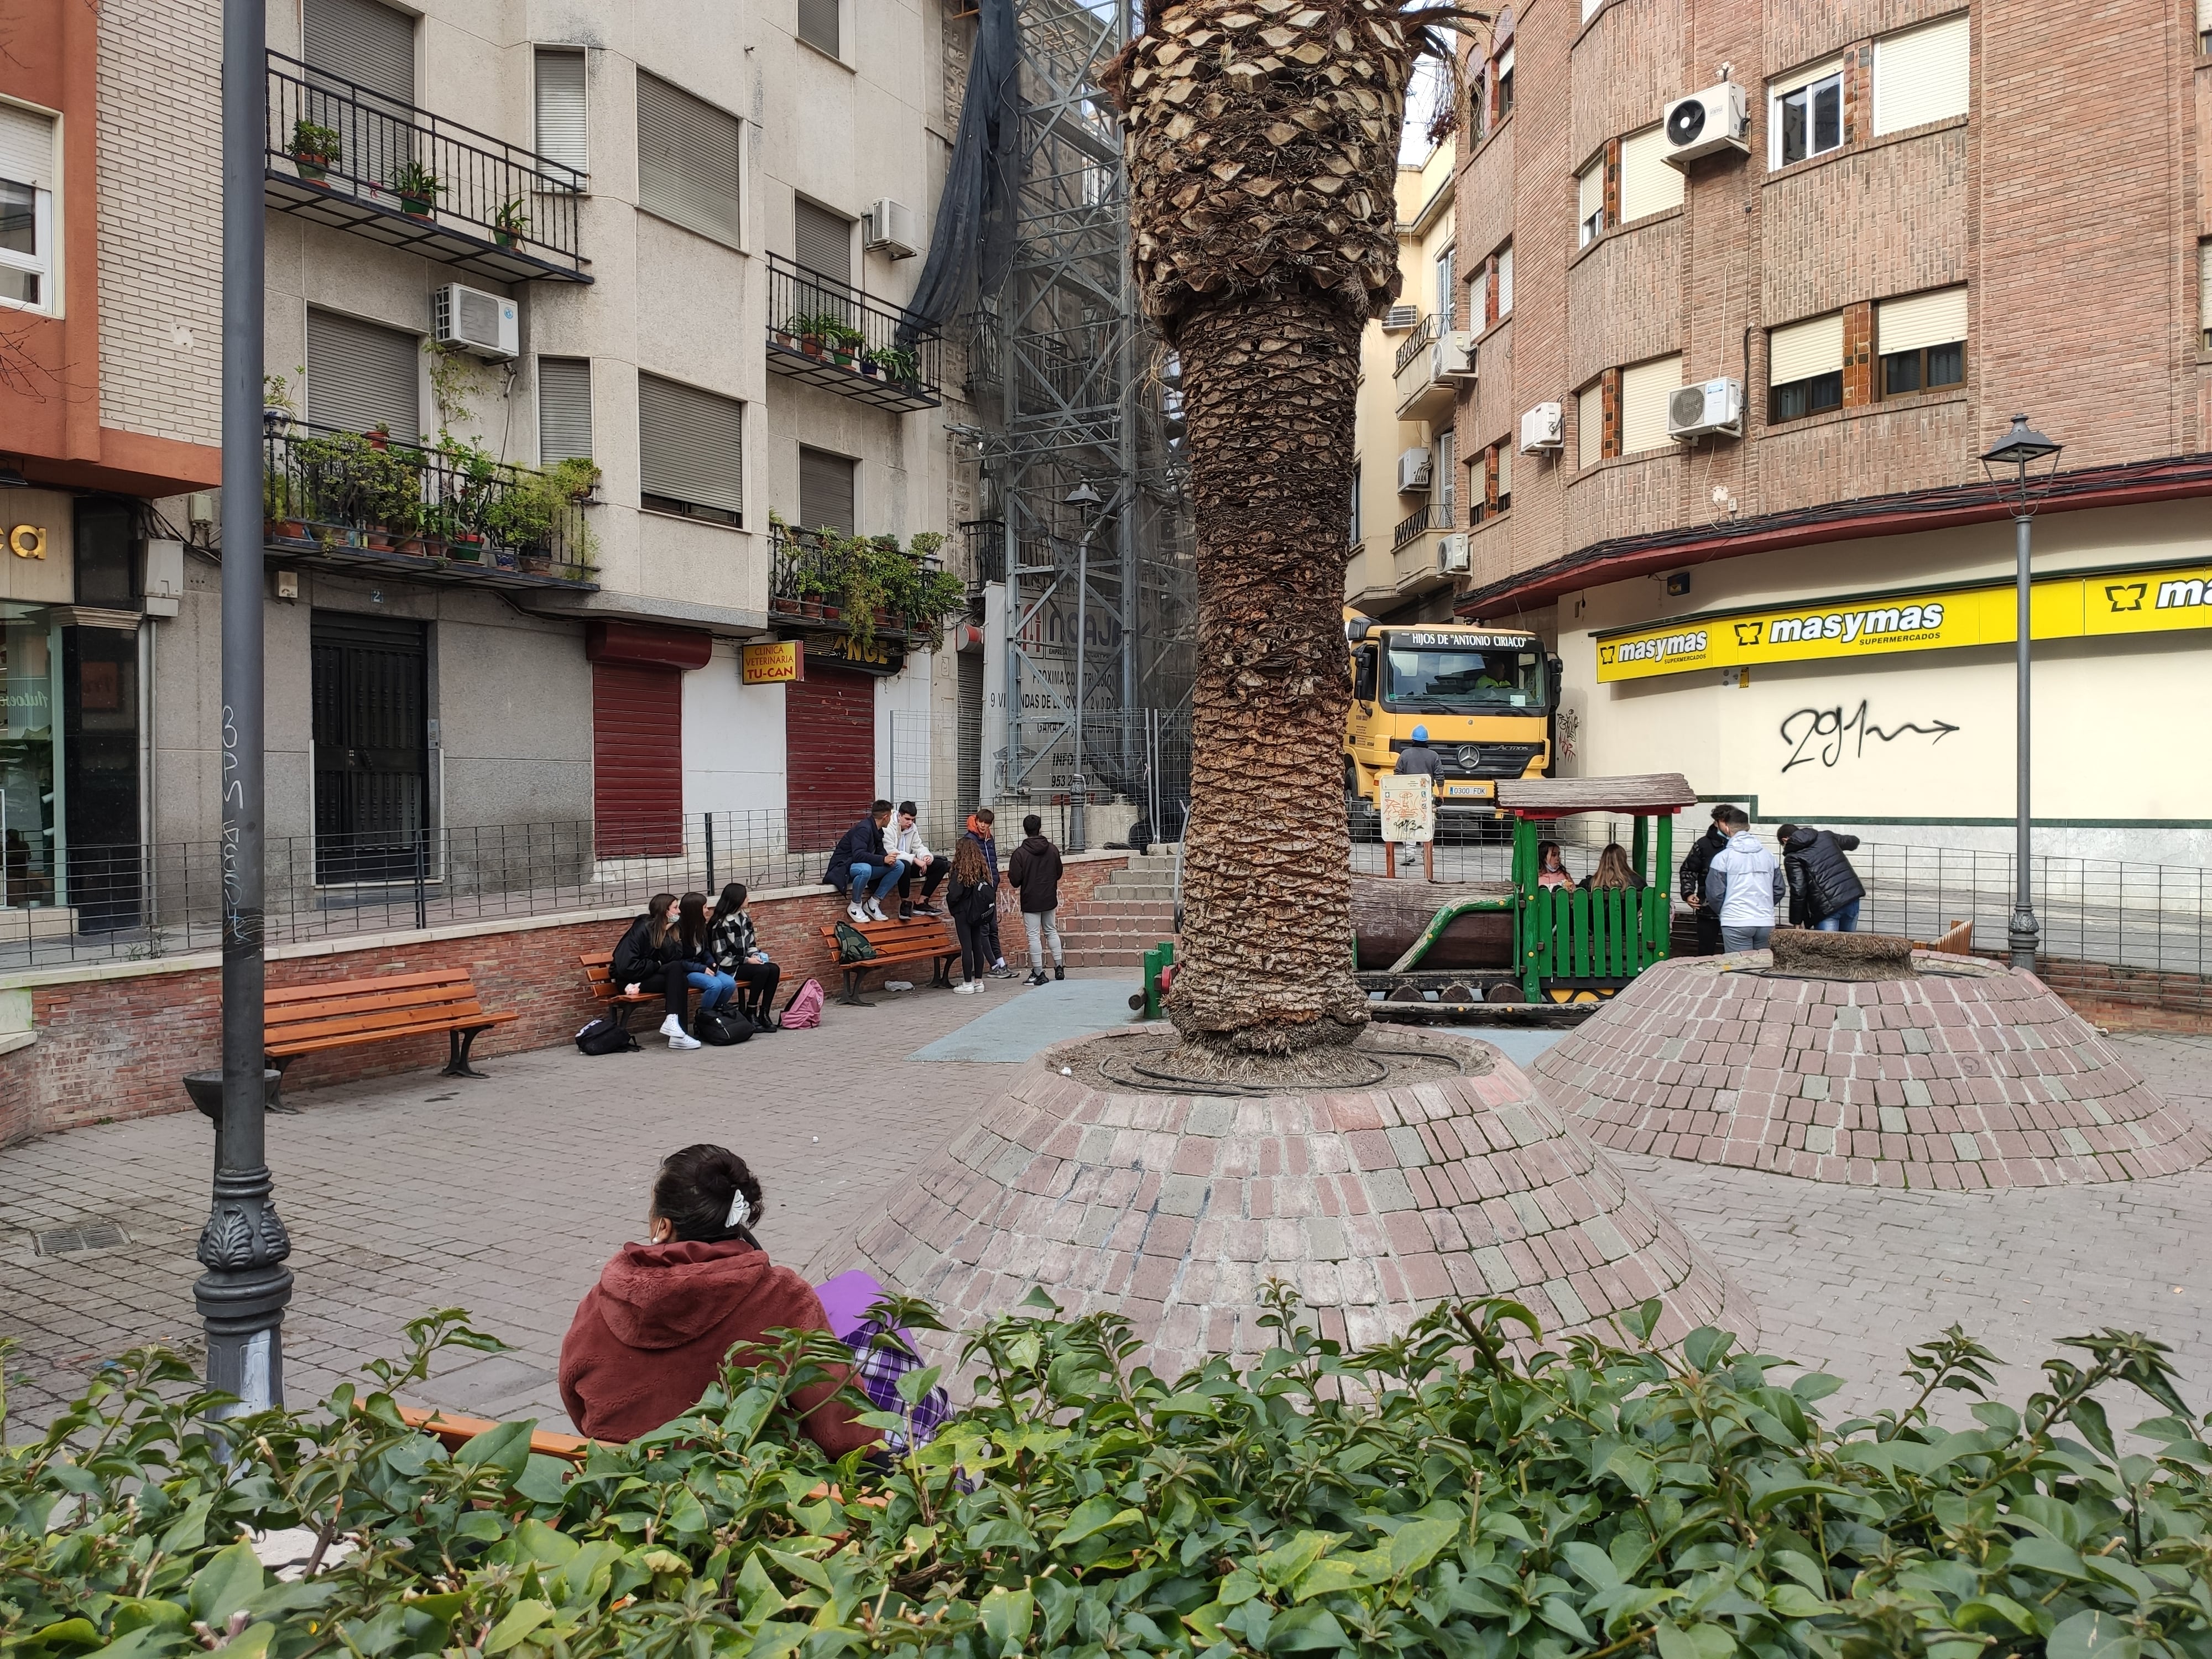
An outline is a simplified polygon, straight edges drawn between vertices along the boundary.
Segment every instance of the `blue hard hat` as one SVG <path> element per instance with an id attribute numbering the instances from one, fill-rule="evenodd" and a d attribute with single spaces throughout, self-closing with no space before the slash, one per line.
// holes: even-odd
<path id="1" fill-rule="evenodd" d="M 1411 735 L 1413 741 L 1424 743 L 1429 740 L 1429 733 L 1425 725 L 1417 725 L 1413 729 Z"/>

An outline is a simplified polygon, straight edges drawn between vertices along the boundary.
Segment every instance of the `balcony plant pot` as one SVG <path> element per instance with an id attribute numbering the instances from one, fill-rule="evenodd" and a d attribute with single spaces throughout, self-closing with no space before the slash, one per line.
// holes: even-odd
<path id="1" fill-rule="evenodd" d="M 481 564 L 484 550 L 483 538 L 479 535 L 464 533 L 453 538 L 448 544 L 447 557 L 455 562 Z"/>
<path id="2" fill-rule="evenodd" d="M 884 371 L 879 364 L 863 359 L 859 365 L 861 373 L 870 378 L 882 378 Z"/>
<path id="3" fill-rule="evenodd" d="M 771 331 L 775 343 L 781 349 L 796 349 L 798 345 L 798 337 L 781 329 L 775 329 Z"/>
<path id="4" fill-rule="evenodd" d="M 306 521 L 297 519 L 264 520 L 264 539 L 291 541 L 306 540 L 307 533 Z"/>
<path id="5" fill-rule="evenodd" d="M 519 555 L 518 564 L 520 573 L 538 575 L 550 574 L 551 559 L 548 554 L 526 552 Z"/>
<path id="6" fill-rule="evenodd" d="M 854 354 L 848 349 L 833 349 L 832 355 L 835 362 L 840 366 L 851 370 L 857 365 Z"/>
<path id="7" fill-rule="evenodd" d="M 387 530 L 379 527 L 364 528 L 361 533 L 362 545 L 370 550 L 390 551 L 393 545 L 393 538 Z"/>
<path id="8" fill-rule="evenodd" d="M 295 150 L 292 155 L 297 173 L 303 179 L 310 182 L 323 183 L 325 179 L 331 158 L 311 152 Z"/>
<path id="9" fill-rule="evenodd" d="M 402 555 L 417 557 L 428 556 L 428 548 L 424 539 L 419 537 L 410 537 L 397 543 L 396 550 Z"/>
<path id="10" fill-rule="evenodd" d="M 495 240 L 497 246 L 503 249 L 513 249 L 517 246 L 519 239 L 517 234 L 512 231 L 495 228 Z"/>
<path id="11" fill-rule="evenodd" d="M 398 198 L 403 211 L 410 216 L 428 220 L 431 216 L 434 198 L 426 196 L 415 196 L 401 193 Z"/>
<path id="12" fill-rule="evenodd" d="M 820 336 L 812 334 L 800 336 L 800 348 L 804 354 L 811 357 L 819 359 L 824 355 L 824 343 Z"/>

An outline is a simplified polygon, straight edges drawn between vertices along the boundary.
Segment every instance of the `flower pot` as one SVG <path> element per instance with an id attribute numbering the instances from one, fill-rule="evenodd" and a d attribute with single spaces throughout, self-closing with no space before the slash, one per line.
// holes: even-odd
<path id="1" fill-rule="evenodd" d="M 416 557 L 426 556 L 428 550 L 424 539 L 416 537 L 410 537 L 398 543 L 396 550 L 400 554 Z"/>
<path id="2" fill-rule="evenodd" d="M 798 343 L 797 337 L 781 330 L 774 330 L 772 333 L 775 343 L 781 348 L 787 349 L 795 349 Z"/>
<path id="3" fill-rule="evenodd" d="M 479 538 L 457 538 L 450 543 L 447 551 L 448 558 L 456 562 L 482 563 L 484 545 Z"/>
<path id="4" fill-rule="evenodd" d="M 543 575 L 550 574 L 551 564 L 550 556 L 543 554 L 526 554 L 520 555 L 519 566 L 521 573 Z"/>
<path id="5" fill-rule="evenodd" d="M 513 231 L 502 229 L 495 229 L 495 239 L 497 245 L 503 249 L 511 249 L 516 246 L 518 240 L 518 234 Z"/>
<path id="6" fill-rule="evenodd" d="M 863 360 L 860 365 L 862 374 L 871 378 L 882 378 L 884 373 L 882 367 L 878 364 Z"/>
<path id="7" fill-rule="evenodd" d="M 412 216 L 427 219 L 431 216 L 434 198 L 428 197 L 412 196 L 402 193 L 398 198 L 404 212 Z"/>
<path id="8" fill-rule="evenodd" d="M 264 520 L 264 533 L 270 540 L 305 540 L 307 533 L 305 521 L 298 519 Z"/>
<path id="9" fill-rule="evenodd" d="M 392 538 L 389 532 L 381 529 L 366 529 L 362 533 L 362 545 L 373 550 L 387 551 L 392 548 Z"/>
<path id="10" fill-rule="evenodd" d="M 832 354 L 836 364 L 849 369 L 855 366 L 855 359 L 851 352 L 842 350 L 836 350 Z"/>
<path id="11" fill-rule="evenodd" d="M 800 346 L 803 352 L 811 357 L 819 358 L 823 356 L 823 343 L 820 337 L 813 335 L 805 335 L 800 337 Z"/>
<path id="12" fill-rule="evenodd" d="M 293 153 L 296 173 L 302 179 L 320 183 L 325 179 L 330 158 L 297 152 Z"/>
<path id="13" fill-rule="evenodd" d="M 380 453 L 388 452 L 389 438 L 387 434 L 374 432 L 364 434 L 364 441 L 371 449 Z"/>

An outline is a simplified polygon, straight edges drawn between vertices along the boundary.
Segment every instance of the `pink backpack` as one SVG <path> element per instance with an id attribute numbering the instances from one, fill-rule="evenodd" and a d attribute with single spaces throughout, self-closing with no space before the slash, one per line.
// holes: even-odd
<path id="1" fill-rule="evenodd" d="M 825 994 L 818 981 L 810 977 L 793 993 L 779 1019 L 780 1030 L 787 1030 L 819 1027 Z"/>

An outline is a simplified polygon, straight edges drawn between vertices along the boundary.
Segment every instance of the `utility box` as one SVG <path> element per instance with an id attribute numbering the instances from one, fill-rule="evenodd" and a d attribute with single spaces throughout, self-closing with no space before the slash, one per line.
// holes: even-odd
<path id="1" fill-rule="evenodd" d="M 184 588 L 184 543 L 176 539 L 150 538 L 140 542 L 139 588 L 146 616 L 173 617 L 178 615 Z"/>

